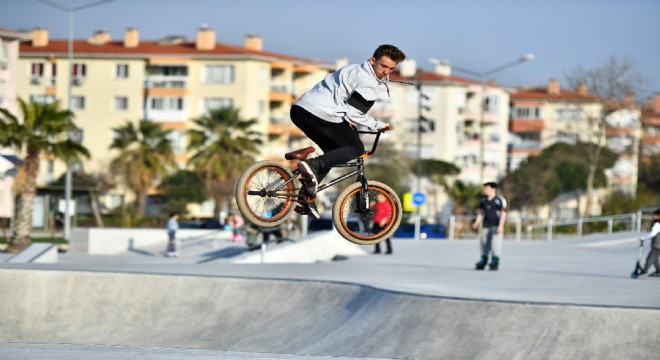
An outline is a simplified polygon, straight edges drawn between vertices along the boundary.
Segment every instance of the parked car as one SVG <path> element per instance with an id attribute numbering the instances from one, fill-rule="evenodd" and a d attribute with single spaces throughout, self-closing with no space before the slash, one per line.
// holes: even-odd
<path id="1" fill-rule="evenodd" d="M 208 218 L 201 218 L 203 219 L 186 221 L 180 223 L 179 226 L 180 229 L 221 229 L 222 227 L 218 219 Z"/>
<path id="2" fill-rule="evenodd" d="M 441 224 L 420 224 L 420 239 L 439 239 L 446 238 L 446 233 L 445 226 Z M 393 238 L 414 238 L 415 234 L 415 223 L 402 223 L 399 227 L 394 234 Z"/>
<path id="3" fill-rule="evenodd" d="M 322 231 L 326 231 L 335 229 L 333 221 L 331 217 L 326 217 L 324 216 L 319 219 L 315 219 L 310 217 L 311 220 L 309 222 L 307 231 L 311 233 L 311 232 Z M 358 221 L 356 220 L 349 219 L 348 224 L 351 229 L 358 229 Z"/>

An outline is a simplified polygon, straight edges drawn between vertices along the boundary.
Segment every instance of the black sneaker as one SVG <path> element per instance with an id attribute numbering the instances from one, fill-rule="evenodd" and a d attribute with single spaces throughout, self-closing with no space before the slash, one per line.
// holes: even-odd
<path id="1" fill-rule="evenodd" d="M 494 271 L 498 270 L 499 266 L 499 259 L 500 258 L 493 256 L 489 265 L 489 269 Z"/>
<path id="2" fill-rule="evenodd" d="M 301 172 L 302 181 L 305 188 L 310 195 L 315 195 L 317 190 L 318 184 L 317 176 L 320 168 L 321 167 L 317 159 L 309 159 L 308 160 L 300 161 L 297 166 L 299 171 Z"/>
<path id="3" fill-rule="evenodd" d="M 475 270 L 484 270 L 484 269 L 486 266 L 488 258 L 486 256 L 482 256 L 479 261 L 475 264 Z"/>
<path id="4" fill-rule="evenodd" d="M 316 218 L 314 219 L 319 219 L 320 215 L 317 208 L 316 207 L 315 203 L 311 202 L 313 203 L 301 203 L 297 205 L 294 209 L 295 212 L 301 215 L 306 215 Z"/>
<path id="5" fill-rule="evenodd" d="M 652 277 L 660 277 L 660 271 L 656 271 L 656 272 L 650 274 L 649 276 Z"/>

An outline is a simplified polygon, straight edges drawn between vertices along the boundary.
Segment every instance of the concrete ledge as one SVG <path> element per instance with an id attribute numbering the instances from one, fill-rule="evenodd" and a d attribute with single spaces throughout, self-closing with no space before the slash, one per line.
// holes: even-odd
<path id="1" fill-rule="evenodd" d="M 69 249 L 71 253 L 99 255 L 109 255 L 121 253 L 133 249 L 137 249 L 159 244 L 165 248 L 168 238 L 166 231 L 162 229 L 108 228 L 74 228 L 72 231 Z M 177 231 L 177 239 L 181 241 L 199 238 L 219 240 L 224 240 L 230 238 L 230 231 L 219 230 L 184 229 Z"/>
<path id="2" fill-rule="evenodd" d="M 315 233 L 306 240 L 285 246 L 274 248 L 268 248 L 263 257 L 263 263 L 312 263 L 322 261 L 330 261 L 337 255 L 366 255 L 367 253 L 360 246 L 346 240 L 333 230 Z M 262 255 L 260 251 L 255 251 L 243 255 L 234 260 L 233 263 L 244 264 L 262 263 Z"/>
<path id="3" fill-rule="evenodd" d="M 27 263 L 31 262 L 36 263 L 54 263 L 58 261 L 58 249 L 55 243 L 32 243 L 32 244 L 17 254 L 13 256 L 6 261 L 8 263 Z"/>

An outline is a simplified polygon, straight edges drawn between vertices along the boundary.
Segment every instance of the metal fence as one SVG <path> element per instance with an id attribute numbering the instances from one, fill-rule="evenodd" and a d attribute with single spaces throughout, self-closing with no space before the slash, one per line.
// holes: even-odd
<path id="1" fill-rule="evenodd" d="M 549 241 L 563 237 L 580 237 L 594 233 L 604 233 L 611 234 L 617 232 L 628 232 L 639 233 L 650 227 L 654 217 L 641 211 L 626 214 L 568 219 L 556 219 L 550 218 L 540 222 L 538 218 L 531 219 L 513 215 L 507 218 L 504 234 L 505 239 L 519 241 L 524 240 L 542 240 Z M 443 222 L 447 226 L 447 240 L 456 240 L 462 238 L 473 238 L 477 236 L 477 232 L 471 228 L 474 217 L 465 215 L 452 215 Z"/>

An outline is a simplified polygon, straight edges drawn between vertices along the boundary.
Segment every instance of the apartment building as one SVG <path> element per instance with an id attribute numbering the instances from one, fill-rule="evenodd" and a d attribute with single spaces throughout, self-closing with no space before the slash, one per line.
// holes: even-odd
<path id="1" fill-rule="evenodd" d="M 514 171 L 527 156 L 539 154 L 544 148 L 558 142 L 572 143 L 583 142 L 599 143 L 608 147 L 619 155 L 619 159 L 613 168 L 606 172 L 608 179 L 608 189 L 596 196 L 605 196 L 613 190 L 620 190 L 632 194 L 636 191 L 639 143 L 641 134 L 639 124 L 640 113 L 629 100 L 627 104 L 619 104 L 607 99 L 598 98 L 589 94 L 584 84 L 574 91 L 562 89 L 557 79 L 551 79 L 546 87 L 524 88 L 511 94 L 509 131 L 510 135 L 508 154 L 508 171 Z M 580 208 L 584 201 L 580 203 L 560 204 L 560 212 L 573 214 L 576 208 L 581 214 L 585 210 Z M 590 209 L 590 213 L 598 213 L 601 209 L 594 203 L 595 208 Z"/>
<path id="2" fill-rule="evenodd" d="M 32 30 L 31 41 L 21 44 L 19 65 L 17 75 L 18 95 L 28 100 L 51 102 L 57 99 L 74 112 L 76 124 L 82 129 L 82 143 L 92 152 L 92 159 L 80 165 L 87 172 L 104 171 L 114 154 L 108 150 L 113 138 L 113 129 L 129 121 L 136 122 L 141 119 L 153 121 L 172 131 L 171 137 L 179 166 L 184 167 L 187 159 L 185 131 L 192 125 L 191 120 L 219 107 L 232 106 L 239 108 L 244 119 L 258 119 L 257 131 L 262 133 L 265 144 L 262 156 L 280 158 L 285 151 L 300 144 L 304 139 L 301 132 L 287 121 L 290 105 L 304 91 L 323 78 L 335 65 L 322 62 L 263 50 L 263 39 L 255 35 L 247 35 L 242 46 L 216 42 L 217 33 L 212 29 L 205 27 L 198 29 L 195 40 L 173 35 L 159 40 L 141 40 L 138 29 L 128 28 L 121 39 L 113 40 L 108 32 L 100 31 L 85 39 L 73 40 L 72 88 L 70 100 L 68 96 L 68 75 L 67 40 L 49 39 L 47 30 L 42 28 Z M 42 185 L 54 180 L 65 170 L 64 165 L 50 162 L 41 169 L 39 181 Z"/>
<path id="3" fill-rule="evenodd" d="M 418 147 L 417 129 L 420 125 L 423 129 L 421 136 L 421 159 L 435 159 L 453 163 L 461 169 L 458 178 L 467 183 L 478 184 L 487 181 L 498 180 L 505 175 L 506 163 L 509 94 L 505 89 L 491 82 L 483 84 L 477 81 L 452 75 L 450 65 L 438 64 L 433 71 L 425 71 L 418 68 L 414 59 L 410 59 L 403 62 L 398 71 L 391 76 L 392 80 L 407 82 L 414 85 L 395 83 L 390 84 L 391 99 L 379 102 L 374 115 L 384 114 L 394 118 L 394 123 L 396 136 L 403 149 L 413 157 L 417 155 Z M 420 124 L 420 114 L 427 120 Z M 481 167 L 482 151 L 484 161 Z M 422 94 L 420 99 L 420 80 Z"/>
<path id="4" fill-rule="evenodd" d="M 646 106 L 641 111 L 641 117 L 643 133 L 641 143 L 641 155 L 642 161 L 648 161 L 650 156 L 660 153 L 660 94 L 656 94 L 654 98 L 648 99 Z"/>
<path id="5" fill-rule="evenodd" d="M 18 110 L 17 103 L 17 82 L 19 51 L 19 43 L 30 39 L 29 34 L 2 28 L 0 28 L 0 107 L 7 109 L 13 113 Z"/>
<path id="6" fill-rule="evenodd" d="M 18 110 L 17 95 L 17 83 L 18 56 L 19 42 L 29 40 L 29 34 L 8 29 L 0 28 L 0 107 L 6 109 L 15 114 Z M 13 183 L 17 172 L 18 167 L 23 162 L 14 154 L 13 149 L 0 148 L 0 218 L 8 218 L 13 217 L 14 205 Z"/>

